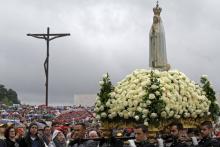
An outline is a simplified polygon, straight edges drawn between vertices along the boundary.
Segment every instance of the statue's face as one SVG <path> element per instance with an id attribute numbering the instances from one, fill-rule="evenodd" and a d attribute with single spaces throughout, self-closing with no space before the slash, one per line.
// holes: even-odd
<path id="1" fill-rule="evenodd" d="M 155 24 L 159 22 L 159 18 L 156 16 L 154 16 L 153 19 L 153 23 L 155 23 Z"/>

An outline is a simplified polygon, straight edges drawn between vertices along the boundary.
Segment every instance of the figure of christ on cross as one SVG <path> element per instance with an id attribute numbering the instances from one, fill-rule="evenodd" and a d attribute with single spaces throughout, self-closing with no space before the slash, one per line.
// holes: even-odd
<path id="1" fill-rule="evenodd" d="M 48 26 L 47 31 L 47 33 L 45 34 L 27 34 L 27 36 L 31 36 L 39 39 L 43 39 L 46 40 L 47 46 L 47 54 L 44 64 L 45 73 L 46 77 L 46 81 L 45 83 L 46 89 L 45 104 L 47 107 L 48 105 L 48 86 L 49 70 L 49 42 L 54 39 L 61 37 L 68 36 L 70 36 L 70 34 L 68 33 L 50 34 L 50 29 Z"/>

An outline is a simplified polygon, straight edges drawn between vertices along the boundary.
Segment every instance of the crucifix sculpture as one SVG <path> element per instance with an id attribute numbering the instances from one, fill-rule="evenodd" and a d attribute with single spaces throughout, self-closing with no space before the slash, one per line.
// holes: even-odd
<path id="1" fill-rule="evenodd" d="M 27 34 L 27 36 L 31 36 L 39 39 L 43 39 L 46 40 L 47 48 L 47 54 L 44 64 L 45 73 L 46 77 L 46 84 L 45 82 L 46 89 L 45 104 L 47 107 L 48 105 L 48 86 L 49 70 L 49 42 L 54 39 L 61 37 L 67 36 L 71 36 L 70 35 L 69 33 L 51 34 L 50 33 L 50 29 L 48 26 L 47 31 L 47 33 L 45 34 Z"/>

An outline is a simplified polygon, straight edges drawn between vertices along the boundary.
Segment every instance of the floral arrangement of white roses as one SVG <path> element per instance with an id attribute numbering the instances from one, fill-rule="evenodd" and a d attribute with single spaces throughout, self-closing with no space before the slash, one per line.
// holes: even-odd
<path id="1" fill-rule="evenodd" d="M 142 122 L 146 125 L 155 125 L 162 121 L 174 119 L 195 119 L 200 118 L 211 117 L 215 120 L 219 114 L 219 107 L 216 101 L 214 90 L 212 88 L 208 80 L 204 75 L 201 79 L 202 85 L 198 85 L 193 81 L 188 78 L 185 74 L 176 70 L 165 71 L 149 70 L 143 69 L 139 69 L 134 71 L 119 82 L 113 87 L 110 81 L 109 75 L 105 74 L 100 82 L 101 89 L 96 100 L 95 106 L 96 118 L 99 120 L 104 121 L 105 120 L 114 122 L 115 121 L 129 121 Z"/>

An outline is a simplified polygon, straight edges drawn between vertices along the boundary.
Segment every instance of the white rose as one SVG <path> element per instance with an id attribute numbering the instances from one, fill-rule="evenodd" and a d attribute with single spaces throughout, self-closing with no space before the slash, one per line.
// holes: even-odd
<path id="1" fill-rule="evenodd" d="M 148 99 L 146 102 L 147 105 L 150 105 L 151 103 L 150 99 L 149 101 Z"/>
<path id="2" fill-rule="evenodd" d="M 109 108 L 110 107 L 112 110 L 114 106 L 114 105 L 115 104 L 110 104 Z"/>
<path id="3" fill-rule="evenodd" d="M 112 117 L 116 117 L 117 115 L 116 111 L 115 113 L 114 111 L 112 114 Z"/>
<path id="4" fill-rule="evenodd" d="M 143 107 L 143 103 L 139 103 L 139 107 Z"/>
<path id="5" fill-rule="evenodd" d="M 136 100 L 135 101 L 134 99 L 133 104 L 135 107 L 138 105 L 138 101 Z"/>
<path id="6" fill-rule="evenodd" d="M 161 117 L 166 118 L 167 114 L 164 110 L 162 113 L 161 111 Z"/>
<path id="7" fill-rule="evenodd" d="M 127 113 L 123 113 L 125 119 L 128 119 L 129 117 L 128 113 L 126 112 Z"/>
<path id="8" fill-rule="evenodd" d="M 95 112 L 99 112 L 99 108 L 97 106 L 94 110 Z"/>
<path id="9" fill-rule="evenodd" d="M 133 106 L 133 102 L 129 101 L 128 104 L 129 107 L 132 107 Z"/>
<path id="10" fill-rule="evenodd" d="M 208 79 L 208 76 L 206 75 L 202 75 L 202 78 L 207 79 Z"/>
<path id="11" fill-rule="evenodd" d="M 190 115 L 194 118 L 198 117 L 196 116 L 198 115 L 194 112 Z"/>
<path id="12" fill-rule="evenodd" d="M 110 105 L 110 101 L 107 101 L 106 106 L 109 107 L 110 107 L 111 103 Z"/>
<path id="13" fill-rule="evenodd" d="M 128 102 L 126 101 L 124 101 L 123 104 L 124 107 L 128 106 Z"/>
<path id="14" fill-rule="evenodd" d="M 97 101 L 96 102 L 96 106 L 100 106 L 101 105 L 101 101 L 99 100 Z"/>
<path id="15" fill-rule="evenodd" d="M 110 95 L 112 98 L 115 97 L 116 93 L 115 92 L 111 92 L 113 93 L 110 93 Z"/>
<path id="16" fill-rule="evenodd" d="M 151 88 L 155 90 L 156 89 L 159 87 L 156 85 L 152 85 Z"/>
<path id="17" fill-rule="evenodd" d="M 143 81 L 141 84 L 142 87 L 145 87 L 147 85 L 147 81 Z"/>
<path id="18" fill-rule="evenodd" d="M 109 113 L 108 118 L 113 119 L 113 117 L 111 113 L 110 115 Z"/>
<path id="19" fill-rule="evenodd" d="M 154 75 L 156 76 L 160 76 L 160 71 L 158 70 L 154 70 Z"/>
<path id="20" fill-rule="evenodd" d="M 96 119 L 99 120 L 101 119 L 100 115 L 96 115 Z"/>
<path id="21" fill-rule="evenodd" d="M 120 117 L 123 117 L 123 113 L 121 112 L 118 113 Z"/>
<path id="22" fill-rule="evenodd" d="M 166 105 L 165 110 L 168 114 L 170 112 L 170 108 L 167 106 Z"/>
<path id="23" fill-rule="evenodd" d="M 137 107 L 137 111 L 140 112 L 142 112 L 142 108 L 141 107 Z"/>
<path id="24" fill-rule="evenodd" d="M 196 110 L 196 114 L 201 114 L 203 112 L 200 110 Z"/>
<path id="25" fill-rule="evenodd" d="M 99 111 L 104 111 L 104 106 L 102 104 L 99 109 L 101 110 Z"/>
<path id="26" fill-rule="evenodd" d="M 203 117 L 204 115 L 204 113 L 199 114 L 200 117 Z"/>
<path id="27" fill-rule="evenodd" d="M 104 85 L 104 81 L 99 81 L 100 86 Z"/>
<path id="28" fill-rule="evenodd" d="M 102 118 L 106 118 L 107 116 L 108 115 L 104 112 L 102 112 L 101 115 Z"/>
<path id="29" fill-rule="evenodd" d="M 129 87 L 134 90 L 136 88 L 136 84 L 133 84 Z"/>
<path id="30" fill-rule="evenodd" d="M 155 95 L 151 93 L 150 95 L 149 93 L 149 98 L 150 100 L 155 99 Z"/>
<path id="31" fill-rule="evenodd" d="M 139 120 L 139 116 L 136 115 L 135 118 L 136 122 L 137 121 Z"/>
<path id="32" fill-rule="evenodd" d="M 136 84 L 138 84 L 139 83 L 139 79 L 135 79 L 133 82 Z"/>
<path id="33" fill-rule="evenodd" d="M 179 112 L 179 114 L 182 114 L 183 113 L 183 109 L 182 108 Z"/>
<path id="34" fill-rule="evenodd" d="M 137 70 L 133 71 L 134 76 L 135 75 L 138 75 L 139 71 Z"/>
<path id="35" fill-rule="evenodd" d="M 147 85 L 151 85 L 151 81 L 149 80 L 147 80 L 146 83 Z"/>
<path id="36" fill-rule="evenodd" d="M 151 113 L 150 117 L 152 118 L 156 118 L 157 116 L 157 114 L 155 113 Z"/>
<path id="37" fill-rule="evenodd" d="M 184 117 L 186 118 L 190 117 L 190 113 L 184 113 Z"/>
<path id="38" fill-rule="evenodd" d="M 122 92 L 122 89 L 117 89 L 116 93 L 117 92 L 119 94 L 123 93 Z"/>
<path id="39" fill-rule="evenodd" d="M 145 121 L 144 124 L 146 126 L 148 126 L 149 125 L 147 121 Z"/>
<path id="40" fill-rule="evenodd" d="M 146 93 L 144 91 L 139 93 L 139 97 L 141 97 L 145 96 Z"/>
<path id="41" fill-rule="evenodd" d="M 103 78 L 107 78 L 108 76 L 108 74 L 104 74 L 103 77 Z"/>
<path id="42" fill-rule="evenodd" d="M 155 92 L 156 96 L 160 96 L 160 92 L 158 91 Z"/>
<path id="43" fill-rule="evenodd" d="M 132 117 L 132 112 L 130 110 L 128 113 L 129 118 L 130 117 Z"/>
<path id="44" fill-rule="evenodd" d="M 143 112 L 143 114 L 147 115 L 149 112 L 147 109 L 144 109 Z"/>
<path id="45" fill-rule="evenodd" d="M 166 88 L 164 87 L 161 88 L 162 91 L 166 91 Z"/>
<path id="46" fill-rule="evenodd" d="M 143 103 L 142 107 L 145 108 L 147 107 L 146 103 Z"/>
<path id="47" fill-rule="evenodd" d="M 111 99 L 111 103 L 114 104 L 115 104 L 116 100 L 115 99 Z"/>
<path id="48" fill-rule="evenodd" d="M 180 117 L 180 115 L 175 115 L 174 117 L 177 119 L 181 118 Z"/>
<path id="49" fill-rule="evenodd" d="M 109 109 L 108 112 L 108 113 L 112 113 L 113 111 L 113 109 Z"/>
<path id="50" fill-rule="evenodd" d="M 172 117 L 174 115 L 174 111 L 170 111 L 169 116 L 170 117 Z"/>
<path id="51" fill-rule="evenodd" d="M 96 101 L 100 100 L 100 97 L 98 95 L 96 98 Z"/>
<path id="52" fill-rule="evenodd" d="M 144 113 L 142 116 L 142 118 L 146 118 L 147 117 Z"/>

